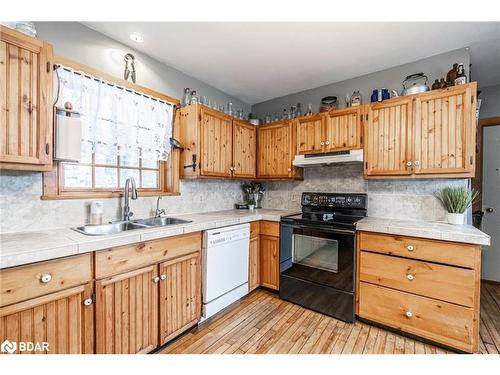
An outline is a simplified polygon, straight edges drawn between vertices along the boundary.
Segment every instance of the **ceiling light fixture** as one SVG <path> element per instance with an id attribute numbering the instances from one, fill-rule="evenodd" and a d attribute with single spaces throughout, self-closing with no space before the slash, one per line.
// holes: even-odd
<path id="1" fill-rule="evenodd" d="M 132 32 L 134 33 L 130 34 L 130 39 L 138 43 L 142 43 L 144 40 L 143 36 L 140 33 L 136 32 Z"/>

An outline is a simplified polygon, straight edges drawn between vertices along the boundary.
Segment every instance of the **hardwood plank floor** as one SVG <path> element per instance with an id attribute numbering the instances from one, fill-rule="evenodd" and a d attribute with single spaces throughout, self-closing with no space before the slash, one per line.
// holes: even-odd
<path id="1" fill-rule="evenodd" d="M 257 289 L 245 298 L 228 309 L 170 344 L 158 353 L 170 354 L 205 353 L 215 354 L 272 353 L 306 354 L 310 353 L 357 354 L 445 354 L 450 352 L 442 348 L 405 337 L 359 321 L 349 324 L 279 299 L 277 295 L 261 289 Z M 500 284 L 482 283 L 481 296 L 480 353 L 487 354 L 498 354 L 500 350 Z"/>

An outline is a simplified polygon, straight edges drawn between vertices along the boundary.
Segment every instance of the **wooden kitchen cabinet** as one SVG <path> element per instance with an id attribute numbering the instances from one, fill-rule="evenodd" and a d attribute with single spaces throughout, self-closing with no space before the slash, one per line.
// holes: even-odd
<path id="1" fill-rule="evenodd" d="M 262 179 L 288 179 L 301 178 L 301 172 L 296 168 L 292 164 L 296 148 L 295 138 L 296 136 L 295 127 L 292 121 L 281 121 L 275 123 L 259 126 L 257 131 L 258 137 L 257 146 L 258 144 L 257 157 L 257 178 Z"/>
<path id="2" fill-rule="evenodd" d="M 362 148 L 362 141 L 363 135 L 362 128 L 364 113 L 366 106 L 357 106 L 348 108 L 331 111 L 325 115 L 325 120 L 324 125 L 325 129 L 323 138 L 324 142 L 324 151 L 329 152 L 344 151 Z"/>
<path id="3" fill-rule="evenodd" d="M 468 352 L 476 352 L 479 344 L 479 324 L 480 274 L 481 250 L 479 245 L 466 244 L 396 235 L 367 232 L 360 232 L 358 236 L 357 257 L 358 261 L 357 282 L 357 313 L 360 317 L 451 347 Z"/>
<path id="4" fill-rule="evenodd" d="M 123 354 L 146 353 L 152 350 L 158 346 L 158 290 L 159 277 L 157 264 L 96 281 L 96 353 L 101 354 Z"/>
<path id="5" fill-rule="evenodd" d="M 94 350 L 94 307 L 91 301 L 93 287 L 91 283 L 81 285 L 6 306 L 0 308 L 0 342 L 7 340 L 14 342 L 19 342 L 48 343 L 48 351 L 28 351 L 22 353 L 69 354 L 92 354 Z"/>
<path id="6" fill-rule="evenodd" d="M 476 92 L 477 88 L 476 82 L 468 84 L 407 96 L 369 105 L 364 128 L 364 174 L 366 178 L 390 178 L 473 177 L 475 173 Z"/>
<path id="7" fill-rule="evenodd" d="M 475 147 L 476 115 L 475 111 L 476 93 L 476 82 L 466 85 L 456 86 L 419 95 L 415 98 L 414 154 L 413 161 L 413 172 L 424 177 L 431 175 L 459 174 L 465 177 L 473 177 L 475 166 Z"/>
<path id="8" fill-rule="evenodd" d="M 52 157 L 53 95 L 52 91 L 53 81 L 52 75 L 53 71 L 52 66 L 53 50 L 52 45 L 0 25 L 0 164 L 0 169 L 43 171 L 52 170 Z"/>
<path id="9" fill-rule="evenodd" d="M 159 321 L 160 329 L 160 345 L 164 344 L 199 321 L 201 314 L 201 273 L 200 252 L 191 254 L 159 264 L 159 271 L 160 277 L 159 288 L 160 304 L 159 309 L 160 317 Z"/>
<path id="10" fill-rule="evenodd" d="M 325 142 L 325 118 L 324 114 L 313 115 L 315 116 L 302 117 L 295 120 L 297 136 L 297 154 L 313 154 L 325 152 L 324 148 Z"/>
<path id="11" fill-rule="evenodd" d="M 364 142 L 365 176 L 407 176 L 412 174 L 412 160 L 411 137 L 413 126 L 413 97 L 403 97 L 369 105 L 367 111 L 367 118 L 364 133 L 365 133 Z"/>
<path id="12" fill-rule="evenodd" d="M 249 292 L 255 289 L 260 286 L 260 247 L 259 232 L 260 222 L 256 221 L 251 223 L 249 247 Z"/>
<path id="13" fill-rule="evenodd" d="M 255 178 L 256 160 L 256 128 L 250 124 L 204 106 L 196 104 L 181 108 L 179 117 L 180 125 L 179 137 L 184 149 L 181 154 L 181 178 L 215 178 L 219 179 L 240 178 Z"/>
<path id="14" fill-rule="evenodd" d="M 279 278 L 280 274 L 279 269 L 279 248 L 280 244 L 279 229 L 279 222 L 261 221 L 260 224 L 260 284 L 265 287 L 276 290 L 279 290 Z"/>
<path id="15" fill-rule="evenodd" d="M 246 178 L 253 179 L 256 175 L 256 153 L 257 129 L 254 125 L 241 121 L 233 119 L 233 152 L 232 156 L 233 176 L 237 178 Z"/>

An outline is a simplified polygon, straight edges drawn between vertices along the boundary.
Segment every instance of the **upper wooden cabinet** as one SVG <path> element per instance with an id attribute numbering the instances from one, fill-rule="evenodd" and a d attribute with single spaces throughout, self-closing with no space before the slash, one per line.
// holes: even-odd
<path id="1" fill-rule="evenodd" d="M 0 105 L 1 109 L 0 118 L 0 169 L 47 171 L 52 168 L 52 124 L 53 115 L 52 64 L 53 50 L 51 45 L 0 25 Z"/>
<path id="2" fill-rule="evenodd" d="M 476 104 L 476 83 L 454 87 L 447 89 L 428 93 L 417 96 L 415 100 L 414 151 L 413 166 L 413 173 L 422 175 L 435 174 L 467 174 L 474 175 L 475 136 L 476 124 L 475 118 Z"/>
<path id="3" fill-rule="evenodd" d="M 233 120 L 233 153 L 232 157 L 233 163 L 233 176 L 243 178 L 255 178 L 256 174 L 256 145 L 257 131 L 256 126 L 242 121 Z"/>
<path id="4" fill-rule="evenodd" d="M 297 128 L 297 154 L 315 154 L 355 149 L 361 148 L 362 144 L 362 123 L 365 106 L 360 106 L 337 110 L 308 117 L 302 117 L 294 120 Z"/>
<path id="5" fill-rule="evenodd" d="M 407 97 L 386 101 L 370 105 L 367 110 L 367 119 L 365 129 L 364 155 L 365 161 L 365 175 L 370 176 L 410 175 L 412 170 L 411 167 L 411 145 L 409 144 L 413 123 L 412 112 L 413 98 Z"/>
<path id="6" fill-rule="evenodd" d="M 295 152 L 295 147 L 294 124 L 290 121 L 282 121 L 271 124 L 258 126 L 258 151 L 257 174 L 258 178 L 279 179 L 293 178 L 295 172 L 292 163 Z"/>
<path id="7" fill-rule="evenodd" d="M 180 109 L 180 140 L 185 148 L 181 155 L 181 178 L 255 178 L 256 130 L 254 126 L 243 121 L 233 119 L 225 114 L 200 105 L 190 105 Z"/>
<path id="8" fill-rule="evenodd" d="M 384 178 L 402 176 L 414 178 L 442 177 L 473 177 L 475 172 L 476 93 L 477 87 L 475 82 L 468 84 L 390 100 L 369 105 L 367 112 L 368 118 L 365 125 L 365 178 Z"/>

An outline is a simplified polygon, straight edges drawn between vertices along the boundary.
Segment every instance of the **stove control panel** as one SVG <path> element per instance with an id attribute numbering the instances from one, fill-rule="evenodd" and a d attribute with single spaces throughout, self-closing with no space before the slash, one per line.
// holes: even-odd
<path id="1" fill-rule="evenodd" d="M 367 194 L 360 194 L 326 193 L 302 193 L 302 207 L 314 207 L 337 208 L 366 209 L 367 209 Z"/>

